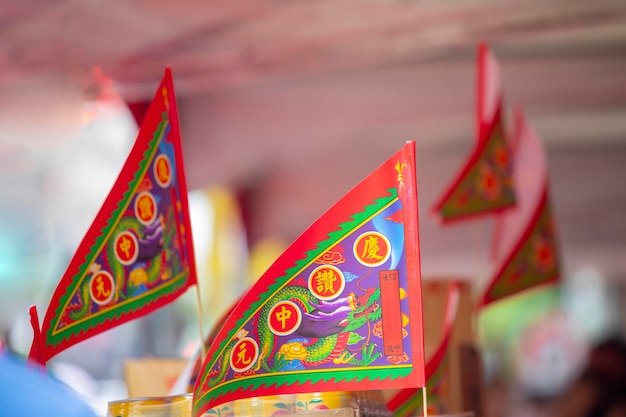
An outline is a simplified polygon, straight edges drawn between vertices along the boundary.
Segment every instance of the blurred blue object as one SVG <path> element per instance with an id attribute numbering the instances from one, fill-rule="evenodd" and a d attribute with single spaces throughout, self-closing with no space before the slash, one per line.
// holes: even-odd
<path id="1" fill-rule="evenodd" d="M 66 385 L 43 372 L 43 371 L 27 364 L 21 359 L 0 347 L 0 408 L 2 417 L 42 416 L 85 417 L 97 417 L 94 411 L 81 399 L 79 395 Z"/>

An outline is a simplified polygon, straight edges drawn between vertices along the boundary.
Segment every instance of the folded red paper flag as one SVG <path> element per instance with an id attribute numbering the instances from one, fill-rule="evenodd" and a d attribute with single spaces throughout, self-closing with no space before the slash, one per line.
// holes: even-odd
<path id="1" fill-rule="evenodd" d="M 487 45 L 481 44 L 478 48 L 477 140 L 474 149 L 459 172 L 450 183 L 432 209 L 433 213 L 443 223 L 469 219 L 478 216 L 497 213 L 514 206 L 516 201 L 511 164 L 510 151 L 505 137 L 503 107 L 503 92 L 499 66 Z"/>
<path id="2" fill-rule="evenodd" d="M 242 398 L 292 393 L 421 387 L 425 385 L 423 335 L 415 163 L 415 142 L 409 142 L 334 205 L 281 254 L 234 308 L 211 345 L 194 387 L 194 417 L 222 404 Z"/>
<path id="3" fill-rule="evenodd" d="M 113 187 L 70 262 L 53 295 L 40 330 L 36 309 L 31 307 L 31 319 L 35 333 L 29 358 L 44 364 L 56 354 L 81 341 L 119 325 L 147 314 L 173 301 L 196 283 L 196 275 L 176 102 L 171 72 L 168 68 L 163 79 L 141 125 L 136 141 Z"/>

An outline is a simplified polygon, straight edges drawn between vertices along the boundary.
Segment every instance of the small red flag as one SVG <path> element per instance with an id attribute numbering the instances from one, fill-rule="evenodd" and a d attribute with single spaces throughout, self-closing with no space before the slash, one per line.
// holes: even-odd
<path id="1" fill-rule="evenodd" d="M 113 187 L 70 262 L 53 295 L 40 330 L 37 324 L 36 310 L 30 309 L 35 334 L 30 358 L 44 364 L 52 357 L 67 348 L 94 335 L 149 313 L 173 301 L 196 282 L 196 274 L 176 102 L 171 73 L 168 68 L 163 79 L 141 125 L 136 141 Z"/>
<path id="2" fill-rule="evenodd" d="M 518 199 L 518 204 L 516 208 L 500 215 L 497 219 L 493 252 L 497 262 L 497 267 L 485 291 L 480 304 L 482 306 L 538 285 L 557 281 L 559 277 L 559 261 L 556 230 L 549 198 L 549 181 L 546 155 L 540 140 L 530 125 L 526 123 L 521 112 L 517 112 L 514 145 L 515 162 L 514 166 Z"/>
<path id="3" fill-rule="evenodd" d="M 503 100 L 502 85 L 498 63 L 486 45 L 482 44 L 478 48 L 477 142 L 475 148 L 458 174 L 452 181 L 432 209 L 433 213 L 444 223 L 471 218 L 476 216 L 496 213 L 516 205 L 509 149 L 505 139 L 505 131 L 503 125 Z"/>

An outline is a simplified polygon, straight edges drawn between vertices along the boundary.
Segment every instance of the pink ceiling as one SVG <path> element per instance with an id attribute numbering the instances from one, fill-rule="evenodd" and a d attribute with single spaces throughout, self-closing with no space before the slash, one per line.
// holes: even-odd
<path id="1" fill-rule="evenodd" d="M 172 66 L 180 104 L 186 167 L 192 189 L 218 183 L 249 191 L 252 239 L 275 233 L 291 240 L 338 198 L 409 139 L 417 140 L 423 255 L 427 273 L 481 273 L 487 267 L 474 247 L 485 248 L 490 222 L 441 230 L 427 216 L 427 209 L 472 146 L 474 127 L 474 52 L 477 41 L 488 41 L 501 63 L 508 111 L 521 105 L 548 147 L 558 224 L 564 243 L 564 256 L 571 268 L 595 262 L 614 272 L 626 269 L 621 253 L 626 249 L 626 188 L 623 177 L 626 160 L 626 1 L 405 0 L 231 1 L 224 2 L 144 0 L 132 1 L 27 0 L 18 2 L 3 1 L 0 10 L 0 92 L 30 85 L 80 87 L 82 92 L 93 92 L 92 68 L 99 65 L 127 101 L 149 100 L 165 66 Z M 0 99 L 0 111 L 11 106 Z"/>

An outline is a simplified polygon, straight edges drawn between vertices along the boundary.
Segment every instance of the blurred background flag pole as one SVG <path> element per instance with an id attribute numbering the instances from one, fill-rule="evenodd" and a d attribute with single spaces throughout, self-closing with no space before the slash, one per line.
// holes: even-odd
<path id="1" fill-rule="evenodd" d="M 200 337 L 201 358 L 203 362 L 207 353 L 207 347 L 205 341 L 204 333 L 203 316 L 204 309 L 203 309 L 201 297 L 201 293 L 199 285 L 196 285 L 197 310 L 199 327 Z"/>

